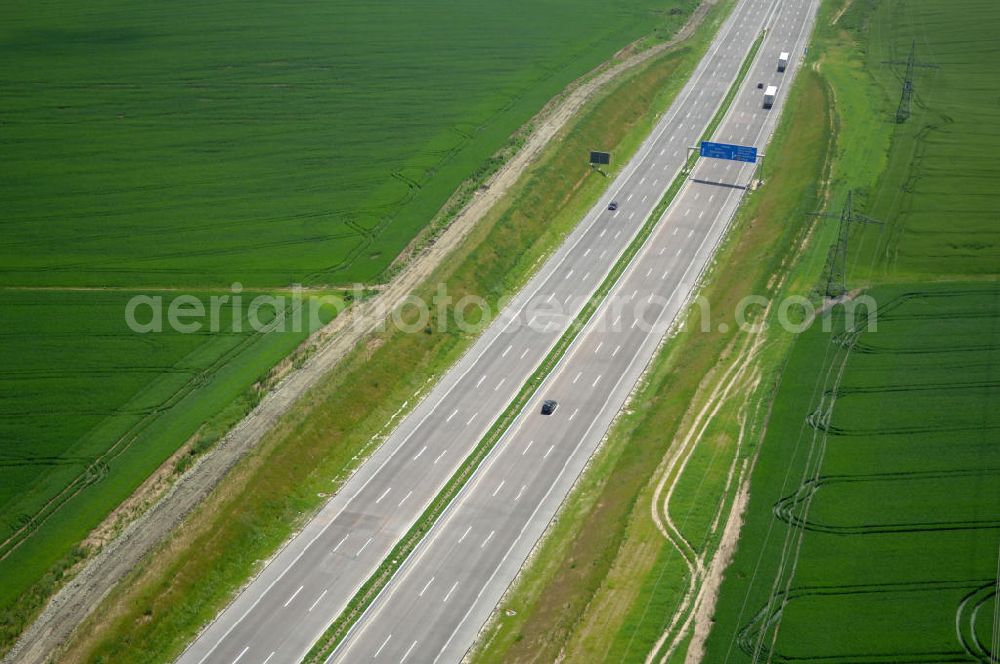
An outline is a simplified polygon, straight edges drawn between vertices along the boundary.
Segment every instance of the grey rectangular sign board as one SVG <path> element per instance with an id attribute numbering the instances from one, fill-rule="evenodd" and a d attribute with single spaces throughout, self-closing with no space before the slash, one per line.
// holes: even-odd
<path id="1" fill-rule="evenodd" d="M 705 157 L 738 161 L 752 163 L 756 163 L 757 159 L 757 151 L 756 147 L 702 141 L 700 147 L 700 156 Z"/>
<path id="2" fill-rule="evenodd" d="M 590 154 L 590 164 L 606 165 L 610 164 L 611 154 L 607 152 L 591 151 Z"/>

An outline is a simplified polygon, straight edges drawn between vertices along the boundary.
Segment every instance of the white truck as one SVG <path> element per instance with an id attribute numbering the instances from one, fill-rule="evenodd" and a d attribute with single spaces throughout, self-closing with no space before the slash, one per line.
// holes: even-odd
<path id="1" fill-rule="evenodd" d="M 779 55 L 777 69 L 778 72 L 784 72 L 787 68 L 790 56 L 789 52 L 781 52 Z"/>
<path id="2" fill-rule="evenodd" d="M 776 98 L 777 90 L 777 86 L 770 85 L 765 89 L 763 103 L 763 108 L 768 109 L 772 108 Z"/>

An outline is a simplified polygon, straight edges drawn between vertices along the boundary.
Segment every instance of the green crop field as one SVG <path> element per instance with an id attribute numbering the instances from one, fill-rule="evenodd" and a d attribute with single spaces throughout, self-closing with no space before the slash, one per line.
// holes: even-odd
<path id="1" fill-rule="evenodd" d="M 752 485 L 749 517 L 737 558 L 729 569 L 706 662 L 775 661 L 904 662 L 989 661 L 987 654 L 995 645 L 997 562 L 1000 551 L 1000 446 L 995 445 L 1000 413 L 1000 286 L 969 283 L 882 286 L 870 292 L 878 303 L 876 331 L 868 331 L 859 315 L 859 333 L 843 333 L 840 309 L 832 335 L 817 325 L 799 339 L 789 361 Z"/>
<path id="2" fill-rule="evenodd" d="M 0 196 L 4 203 L 0 285 L 228 286 L 234 279 L 255 287 L 308 283 L 371 282 L 438 210 L 460 182 L 468 177 L 555 93 L 635 38 L 679 25 L 696 1 L 517 0 L 509 2 L 358 2 L 202 2 L 142 3 L 108 0 L 78 4 L 45 1 L 8 3 L 0 31 L 3 72 Z"/>
<path id="3" fill-rule="evenodd" d="M 234 409 L 231 419 L 256 398 L 249 386 L 267 375 L 268 370 L 306 337 L 310 326 L 305 318 L 297 331 L 291 318 L 285 328 L 265 333 L 253 330 L 247 304 L 236 310 L 231 302 L 219 308 L 220 333 L 137 332 L 128 327 L 124 313 L 130 294 L 116 291 L 30 291 L 0 290 L 0 302 L 5 318 L 0 356 L 0 513 L 4 516 L 0 528 L 0 606 L 8 607 L 78 542 L 111 510 L 206 421 L 225 422 L 227 409 Z M 273 308 L 262 307 L 255 318 L 264 324 L 275 321 Z M 179 293 L 149 293 L 163 298 L 164 307 Z M 200 294 L 196 297 L 209 310 L 212 295 Z M 204 432 L 199 443 L 208 444 L 217 432 Z M 135 316 L 141 322 L 151 321 L 149 309 Z M 323 310 L 320 320 L 330 320 L 333 310 Z M 257 294 L 246 292 L 241 295 L 248 304 Z M 291 312 L 292 302 L 286 297 L 285 307 Z M 240 324 L 232 325 L 234 312 Z"/>
<path id="4" fill-rule="evenodd" d="M 1000 260 L 1000 228 L 996 223 L 1000 194 L 995 185 L 1000 175 L 996 155 L 1000 149 L 1000 108 L 997 104 L 1000 83 L 994 73 L 981 65 L 1000 57 L 1000 45 L 995 28 L 1000 18 L 1000 6 L 987 0 L 964 0 L 953 5 L 925 0 L 918 2 L 882 2 L 870 16 L 861 15 L 857 21 L 871 21 L 872 28 L 866 35 L 865 71 L 871 72 L 883 103 L 873 119 L 880 125 L 869 130 L 880 134 L 891 130 L 891 147 L 880 182 L 870 192 L 867 213 L 887 222 L 884 227 L 871 227 L 858 234 L 853 268 L 857 279 L 887 280 L 996 275 Z M 892 123 L 906 66 L 881 64 L 883 60 L 906 59 L 914 42 L 917 62 L 933 66 L 914 69 L 915 91 L 911 117 L 904 125 Z"/>
<path id="5" fill-rule="evenodd" d="M 996 33 L 1000 4 L 975 0 L 947 3 L 913 0 L 849 4 L 834 26 L 823 30 L 823 71 L 835 93 L 842 123 L 835 183 L 857 190 L 862 211 L 885 222 L 852 233 L 848 286 L 868 285 L 878 311 L 871 319 L 835 309 L 830 332 L 817 325 L 798 339 L 785 367 L 751 486 L 750 504 L 737 555 L 727 572 L 704 662 L 997 662 L 1000 616 L 997 595 L 1000 552 L 1000 320 L 1000 232 L 996 225 L 996 191 L 1000 80 L 980 65 L 1000 53 Z M 915 41 L 917 60 L 937 67 L 915 69 L 912 115 L 902 125 L 894 122 L 905 69 L 881 61 L 906 57 Z"/>

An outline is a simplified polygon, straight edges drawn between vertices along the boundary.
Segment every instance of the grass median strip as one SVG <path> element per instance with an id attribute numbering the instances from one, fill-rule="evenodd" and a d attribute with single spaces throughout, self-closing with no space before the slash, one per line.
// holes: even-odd
<path id="1" fill-rule="evenodd" d="M 306 657 L 305 662 L 312 664 L 325 661 L 335 649 L 412 553 L 494 448 L 535 394 L 538 388 L 554 369 L 583 328 L 590 320 L 646 242 L 683 185 L 696 157 L 691 156 L 685 167 L 676 175 L 666 193 L 598 288 L 549 353 L 473 451 L 372 576 L 366 582 Z M 763 32 L 752 46 L 734 83 L 703 135 L 707 139 L 724 117 L 756 55 L 763 39 Z"/>

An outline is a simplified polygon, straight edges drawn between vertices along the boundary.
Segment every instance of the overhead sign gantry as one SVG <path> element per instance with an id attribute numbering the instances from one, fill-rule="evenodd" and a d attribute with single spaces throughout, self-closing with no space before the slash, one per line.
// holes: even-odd
<path id="1" fill-rule="evenodd" d="M 707 141 L 701 141 L 699 152 L 700 156 L 705 157 L 737 161 L 749 163 L 756 163 L 758 157 L 757 148 L 752 146 L 744 146 L 732 144 L 718 143 Z"/>

